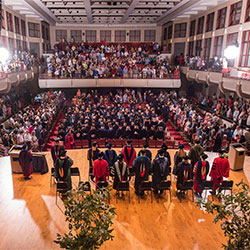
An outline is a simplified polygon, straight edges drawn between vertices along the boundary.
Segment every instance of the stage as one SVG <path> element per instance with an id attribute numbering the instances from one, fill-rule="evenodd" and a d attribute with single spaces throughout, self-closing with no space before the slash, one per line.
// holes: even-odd
<path id="1" fill-rule="evenodd" d="M 115 201 L 114 192 L 112 190 L 111 204 L 115 205 L 117 215 L 114 221 L 114 240 L 105 243 L 101 249 L 109 250 L 113 249 L 144 250 L 156 249 L 177 250 L 199 249 L 204 250 L 217 249 L 221 249 L 221 244 L 226 241 L 219 225 L 212 224 L 213 216 L 206 214 L 192 202 L 191 194 L 180 203 L 175 194 L 175 183 L 172 183 L 172 202 L 170 202 L 168 193 L 157 203 L 155 196 L 152 204 L 149 197 L 141 200 L 140 205 L 134 193 L 133 184 L 131 182 L 131 203 L 128 202 L 128 197 L 119 199 L 117 205 Z M 56 234 L 67 232 L 67 226 L 63 212 L 63 204 L 60 198 L 57 207 L 55 203 L 55 193 L 56 189 L 55 184 L 50 188 L 50 173 L 42 175 L 38 173 L 32 175 L 32 180 L 28 181 L 24 180 L 22 175 L 18 174 L 11 174 L 10 157 L 0 158 L 0 195 L 1 199 L 0 206 L 1 225 L 0 234 L 0 250 L 44 250 L 61 249 L 52 241 L 56 239 Z M 80 149 L 78 150 L 69 150 L 68 154 L 74 161 L 74 166 L 79 167 L 81 174 L 81 179 L 84 181 L 88 179 L 88 172 L 87 149 Z M 236 172 L 230 171 L 230 178 L 237 184 L 242 179 L 246 181 L 250 179 L 250 157 L 246 157 L 244 171 L 240 171 Z M 49 152 L 45 152 L 49 168 L 52 166 L 52 160 Z M 78 177 L 72 177 L 73 186 L 77 185 Z M 169 150 L 173 164 L 173 157 L 176 150 Z M 216 154 L 209 153 L 209 160 L 212 161 Z M 156 153 L 157 149 L 152 149 L 153 157 Z"/>

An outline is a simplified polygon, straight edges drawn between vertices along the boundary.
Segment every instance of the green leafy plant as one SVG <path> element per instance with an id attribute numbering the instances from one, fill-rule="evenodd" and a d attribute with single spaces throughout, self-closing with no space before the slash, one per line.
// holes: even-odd
<path id="1" fill-rule="evenodd" d="M 110 189 L 106 188 L 101 191 L 94 191 L 90 194 L 91 193 L 85 191 L 85 186 L 81 184 L 81 186 L 68 192 L 67 195 L 67 199 L 65 202 L 65 210 L 66 220 L 68 223 L 69 233 L 63 235 L 57 234 L 57 238 L 54 242 L 64 249 L 79 250 L 83 250 L 98 249 L 105 241 L 112 240 L 114 236 L 112 236 L 113 229 L 112 227 L 113 223 L 113 219 L 115 215 L 115 208 L 106 202 L 110 195 Z"/>
<path id="2" fill-rule="evenodd" d="M 221 227 L 224 232 L 224 234 L 228 239 L 227 244 L 222 245 L 224 249 L 229 250 L 250 250 L 250 205 L 249 186 L 242 181 L 235 186 L 239 187 L 231 193 L 226 195 L 221 193 L 217 195 L 218 199 L 221 200 L 221 203 L 217 203 L 210 201 L 201 200 L 198 204 L 203 206 L 208 213 L 214 214 L 214 223 L 221 222 Z"/>

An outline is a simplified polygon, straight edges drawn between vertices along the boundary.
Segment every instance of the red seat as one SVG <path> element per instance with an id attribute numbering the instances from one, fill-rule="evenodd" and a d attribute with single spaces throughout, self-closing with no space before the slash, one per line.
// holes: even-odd
<path id="1" fill-rule="evenodd" d="M 106 139 L 98 139 L 97 142 L 99 148 L 105 148 L 106 146 Z"/>
<path id="2" fill-rule="evenodd" d="M 163 141 L 161 140 L 156 140 L 156 148 L 161 148 L 161 147 L 163 143 Z"/>
<path id="3" fill-rule="evenodd" d="M 149 148 L 155 148 L 156 146 L 156 141 L 151 139 L 148 141 Z"/>
<path id="4" fill-rule="evenodd" d="M 135 148 L 139 147 L 139 140 L 137 139 L 133 139 L 131 140 L 132 142 L 133 147 L 137 147 Z"/>
<path id="5" fill-rule="evenodd" d="M 139 140 L 138 141 L 139 146 L 138 144 L 139 148 L 142 148 L 144 143 L 146 143 L 146 139 L 141 139 Z"/>
<path id="6" fill-rule="evenodd" d="M 78 149 L 82 148 L 82 145 L 81 140 L 75 140 L 75 145 L 77 150 Z"/>
<path id="7" fill-rule="evenodd" d="M 115 147 L 118 148 L 122 148 L 124 144 L 124 139 L 115 139 Z"/>
<path id="8" fill-rule="evenodd" d="M 83 148 L 89 148 L 89 141 L 87 140 L 81 140 L 82 149 Z"/>

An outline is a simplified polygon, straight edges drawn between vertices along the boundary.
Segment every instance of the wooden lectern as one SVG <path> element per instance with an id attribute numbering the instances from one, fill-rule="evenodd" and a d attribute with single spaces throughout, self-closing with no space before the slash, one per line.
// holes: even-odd
<path id="1" fill-rule="evenodd" d="M 19 163 L 19 154 L 21 150 L 21 147 L 13 146 L 9 151 L 10 158 L 11 162 L 12 173 L 16 173 L 21 174 L 23 173 L 22 169 Z"/>
<path id="2" fill-rule="evenodd" d="M 245 148 L 239 143 L 233 143 L 235 144 L 231 144 L 230 147 L 229 151 L 228 158 L 230 165 L 230 169 L 235 171 L 238 170 L 242 170 L 244 165 L 244 161 L 246 152 Z"/>

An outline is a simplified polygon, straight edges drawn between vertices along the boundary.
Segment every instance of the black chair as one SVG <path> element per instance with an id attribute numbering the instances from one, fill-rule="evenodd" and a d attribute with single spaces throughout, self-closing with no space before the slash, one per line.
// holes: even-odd
<path id="1" fill-rule="evenodd" d="M 138 203 L 140 203 L 140 194 L 145 191 L 150 191 L 151 193 L 151 204 L 153 201 L 153 197 L 152 190 L 153 192 L 152 187 L 152 182 L 150 181 L 142 181 L 139 186 L 139 192 L 138 199 Z"/>
<path id="2" fill-rule="evenodd" d="M 90 192 L 91 194 L 91 186 L 89 181 L 84 182 L 80 181 L 78 185 L 79 186 L 83 186 L 83 191 Z"/>
<path id="3" fill-rule="evenodd" d="M 94 181 L 93 170 L 93 166 L 90 166 L 89 169 L 89 181 L 93 181 L 91 182 L 96 183 Z"/>
<path id="4" fill-rule="evenodd" d="M 57 192 L 60 196 L 60 194 L 63 194 L 70 190 L 69 186 L 68 188 L 68 183 L 63 181 L 58 181 L 56 184 L 56 205 L 57 203 Z"/>
<path id="5" fill-rule="evenodd" d="M 116 190 L 117 192 L 122 191 L 122 192 L 124 191 L 129 193 L 129 204 L 130 202 L 130 194 L 129 181 L 122 181 L 118 183 Z M 116 204 L 117 202 L 117 194 L 116 196 Z"/>
<path id="6" fill-rule="evenodd" d="M 208 191 L 208 190 L 212 190 L 213 188 L 214 182 L 212 181 L 205 181 L 201 184 L 203 185 L 201 186 L 204 192 L 205 191 L 206 192 L 205 196 L 205 200 L 206 199 Z"/>
<path id="7" fill-rule="evenodd" d="M 80 172 L 78 167 L 72 167 L 71 169 L 70 167 L 71 175 L 72 176 L 78 176 L 79 178 L 79 183 L 81 180 Z"/>
<path id="8" fill-rule="evenodd" d="M 178 187 L 179 190 L 184 192 L 186 191 L 188 192 L 189 190 L 192 191 L 192 201 L 194 201 L 194 197 L 193 184 L 193 180 L 188 180 L 190 181 L 185 181 L 182 186 Z M 181 201 L 181 195 L 180 197 L 180 203 Z"/>
<path id="9" fill-rule="evenodd" d="M 109 185 L 108 184 L 108 183 L 104 181 L 98 181 L 97 185 L 97 189 L 100 190 L 101 190 Z"/>
<path id="10" fill-rule="evenodd" d="M 232 194 L 233 183 L 234 184 L 233 180 L 229 181 L 224 181 L 220 184 L 219 191 L 220 192 L 224 191 L 224 195 L 228 189 Z"/>
<path id="11" fill-rule="evenodd" d="M 54 177 L 55 169 L 56 168 L 52 167 L 51 170 L 50 182 L 50 186 L 52 186 L 52 179 L 54 179 L 54 182 L 57 183 L 57 180 L 55 176 Z"/>
<path id="12" fill-rule="evenodd" d="M 160 191 L 164 191 L 168 190 L 169 192 L 170 198 L 170 202 L 172 202 L 171 195 L 171 181 L 164 180 L 162 181 L 157 185 L 157 189 Z M 159 194 L 158 196 L 158 203 L 159 201 Z"/>

